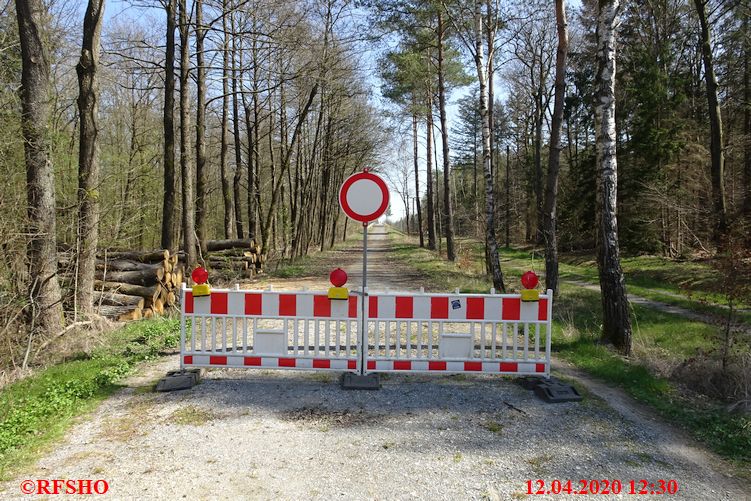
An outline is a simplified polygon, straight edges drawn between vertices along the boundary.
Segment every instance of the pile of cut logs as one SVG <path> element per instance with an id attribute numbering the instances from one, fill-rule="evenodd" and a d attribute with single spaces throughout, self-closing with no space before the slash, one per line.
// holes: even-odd
<path id="1" fill-rule="evenodd" d="M 189 282 L 189 275 L 185 270 L 184 253 L 171 254 L 167 249 L 151 251 L 101 251 L 97 256 L 94 289 L 94 306 L 100 315 L 119 321 L 135 320 L 164 314 L 166 310 L 177 305 L 180 298 L 180 287 L 183 281 Z M 203 256 L 207 267 L 218 272 L 231 272 L 236 276 L 249 277 L 261 272 L 265 256 L 260 255 L 260 247 L 252 240 L 212 240 L 207 242 L 207 254 Z M 58 258 L 60 273 L 72 292 L 74 284 L 74 260 L 71 252 L 62 252 Z"/>
<path id="2" fill-rule="evenodd" d="M 207 253 L 204 257 L 206 267 L 210 270 L 215 270 L 230 275 L 240 275 L 246 278 L 262 273 L 262 269 L 266 256 L 262 254 L 260 246 L 252 239 L 239 239 L 235 240 L 211 240 L 207 241 L 206 249 Z M 238 278 L 236 276 L 227 278 Z"/>

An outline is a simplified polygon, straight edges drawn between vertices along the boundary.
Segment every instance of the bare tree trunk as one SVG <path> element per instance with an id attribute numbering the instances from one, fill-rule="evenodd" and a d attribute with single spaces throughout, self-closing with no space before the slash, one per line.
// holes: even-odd
<path id="1" fill-rule="evenodd" d="M 190 112 L 189 96 L 190 98 L 189 80 L 190 58 L 189 22 L 187 8 L 187 0 L 179 0 L 179 24 L 181 51 L 180 74 L 180 153 L 182 184 L 182 209 L 183 243 L 188 268 L 192 268 L 197 262 L 196 254 L 195 227 L 195 201 L 193 187 L 193 168 L 189 152 Z"/>
<path id="2" fill-rule="evenodd" d="M 258 221 L 261 213 L 260 184 L 260 177 L 261 173 L 260 166 L 260 137 L 259 130 L 260 126 L 259 107 L 258 69 L 256 45 L 254 38 L 253 51 L 253 137 L 254 177 L 252 186 L 249 179 L 249 185 L 248 189 L 251 190 L 253 201 L 252 205 L 253 211 L 253 220 L 249 222 L 249 231 L 254 239 L 258 234 Z"/>
<path id="3" fill-rule="evenodd" d="M 483 19 L 481 13 L 481 0 L 475 0 L 474 11 L 474 56 L 479 83 L 480 95 L 480 113 L 482 121 L 482 136 L 483 164 L 485 180 L 486 204 L 486 247 L 489 257 L 494 287 L 499 291 L 505 292 L 505 286 L 500 265 L 498 249 L 494 228 L 495 209 L 493 191 L 493 180 L 491 170 L 491 135 L 487 88 L 489 72 L 484 60 L 483 37 Z"/>
<path id="4" fill-rule="evenodd" d="M 196 75 L 197 83 L 196 140 L 196 225 L 198 242 L 203 254 L 205 254 L 207 224 L 206 220 L 208 200 L 206 187 L 207 183 L 205 141 L 205 112 L 206 90 L 206 73 L 204 51 L 204 40 L 206 33 L 206 28 L 203 24 L 203 0 L 195 0 L 196 16 L 196 55 L 197 71 Z"/>
<path id="5" fill-rule="evenodd" d="M 567 25 L 565 0 L 556 0 L 555 4 L 558 38 L 558 45 L 556 57 L 556 64 L 554 102 L 550 136 L 550 147 L 545 196 L 544 215 L 544 231 L 546 278 L 546 289 L 553 290 L 556 295 L 558 291 L 558 260 L 557 231 L 556 227 L 558 180 L 560 166 L 561 144 L 561 130 L 564 110 L 565 90 L 565 77 L 568 46 L 568 29 Z"/>
<path id="6" fill-rule="evenodd" d="M 597 56 L 598 68 L 595 83 L 596 87 L 596 142 L 598 175 L 597 196 L 597 210 L 598 228 L 597 249 L 599 274 L 603 312 L 603 340 L 612 344 L 627 356 L 630 352 L 632 331 L 624 278 L 620 262 L 617 219 L 617 179 L 615 101 L 616 55 L 616 25 L 620 0 L 599 0 L 599 8 L 597 34 Z"/>
<path id="7" fill-rule="evenodd" d="M 424 234 L 422 220 L 422 214 L 420 197 L 418 151 L 418 118 L 416 114 L 413 114 L 412 120 L 413 136 L 413 156 L 415 179 L 415 190 L 416 208 L 418 228 L 419 230 L 419 243 L 420 247 L 424 247 Z"/>
<path id="8" fill-rule="evenodd" d="M 743 94 L 744 98 L 743 107 L 744 111 L 743 116 L 744 145 L 743 149 L 744 153 L 743 186 L 744 194 L 742 211 L 746 219 L 746 223 L 751 229 L 751 65 L 750 59 L 751 45 L 749 38 L 749 7 L 744 6 L 743 17 Z M 751 230 L 747 234 L 749 247 L 751 247 Z"/>
<path id="9" fill-rule="evenodd" d="M 238 63 L 236 62 L 237 52 L 235 31 L 234 15 L 230 15 L 230 19 L 233 33 L 232 40 L 232 69 L 231 73 L 232 81 L 233 132 L 234 140 L 235 162 L 235 166 L 233 182 L 233 189 L 234 211 L 237 237 L 242 239 L 244 233 L 243 228 L 240 185 L 242 173 L 241 152 L 242 147 L 240 134 L 239 117 L 238 92 L 237 86 L 238 80 L 237 73 Z"/>
<path id="10" fill-rule="evenodd" d="M 720 246 L 727 231 L 727 212 L 724 183 L 724 150 L 722 117 L 718 97 L 718 85 L 714 67 L 711 43 L 711 35 L 707 17 L 706 0 L 694 0 L 701 27 L 701 46 L 706 82 L 706 93 L 710 123 L 711 178 L 713 203 L 715 222 L 713 230 L 713 239 L 716 245 Z"/>
<path id="11" fill-rule="evenodd" d="M 442 141 L 444 194 L 443 192 L 445 226 L 444 231 L 446 239 L 447 257 L 450 261 L 455 261 L 456 257 L 454 246 L 454 223 L 453 210 L 450 193 L 450 171 L 449 138 L 446 111 L 446 93 L 444 79 L 444 70 L 443 66 L 444 52 L 443 42 L 444 34 L 444 26 L 442 13 L 439 9 L 438 16 L 438 65 L 439 109 Z"/>
<path id="12" fill-rule="evenodd" d="M 510 186 L 511 182 L 510 177 L 510 147 L 507 143 L 506 150 L 506 166 L 505 193 L 505 246 L 508 250 L 510 247 L 510 209 L 511 205 L 510 192 Z"/>
<path id="13" fill-rule="evenodd" d="M 57 276 L 56 228 L 55 211 L 54 170 L 48 154 L 48 144 L 46 134 L 49 118 L 50 65 L 44 42 L 44 20 L 48 14 L 42 0 L 16 0 L 16 9 L 22 60 L 22 87 L 21 91 L 22 109 L 21 120 L 27 176 L 28 230 L 29 238 L 27 252 L 31 281 L 29 293 L 30 302 L 30 337 L 37 333 L 58 333 L 62 328 L 64 322 L 60 289 Z"/>
<path id="14" fill-rule="evenodd" d="M 433 151 L 433 132 L 432 97 L 431 99 L 432 90 L 428 90 L 427 95 L 426 130 L 426 148 L 427 196 L 427 214 L 428 236 L 428 248 L 431 250 L 437 250 L 436 237 L 435 210 L 434 205 L 433 180 L 432 165 L 433 161 L 432 157 Z"/>
<path id="15" fill-rule="evenodd" d="M 93 313 L 94 272 L 98 239 L 99 209 L 98 119 L 98 87 L 97 68 L 99 64 L 101 27 L 104 8 L 104 0 L 89 0 L 84 19 L 82 48 L 79 62 L 76 67 L 79 84 L 78 106 L 80 121 L 79 165 L 78 178 L 78 236 L 79 242 L 77 262 L 76 304 L 79 311 L 87 316 Z"/>
<path id="16" fill-rule="evenodd" d="M 177 229 L 178 225 L 177 216 L 177 208 L 175 202 L 179 190 L 178 179 L 175 171 L 174 108 L 175 80 L 174 72 L 175 50 L 175 31 L 176 27 L 175 14 L 175 0 L 167 0 L 165 6 L 167 22 L 165 61 L 165 84 L 163 123 L 164 143 L 164 189 L 162 223 L 161 242 L 162 247 L 171 251 L 177 250 Z"/>
<path id="17" fill-rule="evenodd" d="M 231 35 L 228 30 L 227 21 L 227 15 L 222 16 L 223 36 L 223 60 L 222 97 L 222 115 L 221 119 L 222 123 L 220 154 L 220 161 L 222 192 L 224 211 L 224 238 L 231 239 L 235 237 L 234 227 L 235 216 L 229 177 L 228 158 L 228 141 L 229 129 L 228 125 L 229 115 L 229 73 L 230 69 L 228 39 Z M 228 11 L 228 0 L 223 0 L 222 5 L 222 10 L 224 14 Z"/>

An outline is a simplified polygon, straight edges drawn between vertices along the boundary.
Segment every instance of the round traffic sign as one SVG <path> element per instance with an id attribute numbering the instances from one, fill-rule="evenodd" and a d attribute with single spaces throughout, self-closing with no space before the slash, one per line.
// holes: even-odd
<path id="1" fill-rule="evenodd" d="M 389 192 L 386 184 L 382 178 L 370 172 L 365 171 L 353 175 L 346 179 L 339 190 L 339 202 L 342 209 L 348 217 L 354 220 L 365 223 L 375 220 L 385 213 L 389 200 Z"/>

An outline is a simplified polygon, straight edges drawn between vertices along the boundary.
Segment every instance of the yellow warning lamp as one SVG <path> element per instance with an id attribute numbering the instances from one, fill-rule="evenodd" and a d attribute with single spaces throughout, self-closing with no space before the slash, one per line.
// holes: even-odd
<path id="1" fill-rule="evenodd" d="M 521 291 L 521 301 L 539 301 L 539 291 L 535 288 L 538 284 L 539 280 L 537 275 L 532 271 L 528 271 L 522 275 L 521 280 L 523 288 Z"/>
<path id="2" fill-rule="evenodd" d="M 347 282 L 348 277 L 345 271 L 340 268 L 337 268 L 330 273 L 330 281 L 334 287 L 329 288 L 328 294 L 328 298 L 334 300 L 347 300 L 349 296 L 348 289 L 342 286 Z"/>
<path id="3" fill-rule="evenodd" d="M 195 284 L 192 288 L 192 293 L 193 297 L 198 297 L 209 296 L 211 293 L 210 286 L 208 283 L 208 272 L 204 268 L 199 266 L 192 271 L 191 278 Z"/>

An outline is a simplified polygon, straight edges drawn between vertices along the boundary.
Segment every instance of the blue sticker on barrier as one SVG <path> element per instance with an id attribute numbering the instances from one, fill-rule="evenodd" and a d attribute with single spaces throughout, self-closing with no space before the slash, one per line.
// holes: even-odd
<path id="1" fill-rule="evenodd" d="M 461 305 L 460 300 L 456 299 L 451 301 L 452 309 L 456 310 L 461 308 Z"/>

